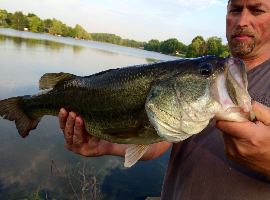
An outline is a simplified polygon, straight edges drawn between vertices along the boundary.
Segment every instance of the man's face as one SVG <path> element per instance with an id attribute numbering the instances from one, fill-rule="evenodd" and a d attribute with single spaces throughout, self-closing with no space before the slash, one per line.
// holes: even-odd
<path id="1" fill-rule="evenodd" d="M 226 19 L 226 35 L 231 52 L 233 56 L 241 57 L 250 56 L 258 56 L 263 54 L 269 49 L 270 41 L 270 0 L 231 0 L 228 5 L 228 9 Z"/>

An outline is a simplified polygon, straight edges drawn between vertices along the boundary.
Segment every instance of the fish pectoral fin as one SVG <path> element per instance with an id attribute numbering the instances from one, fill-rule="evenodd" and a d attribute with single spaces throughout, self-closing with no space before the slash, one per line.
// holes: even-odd
<path id="1" fill-rule="evenodd" d="M 77 76 L 72 74 L 60 72 L 61 73 L 47 73 L 42 76 L 39 81 L 39 89 L 41 90 L 54 88 L 57 84 L 65 80 L 67 80 L 72 79 L 77 77 Z"/>
<path id="2" fill-rule="evenodd" d="M 132 166 L 140 159 L 150 146 L 151 145 L 145 144 L 133 144 L 132 146 L 127 149 L 126 150 L 125 157 L 125 161 L 124 166 L 126 167 L 130 167 Z"/>

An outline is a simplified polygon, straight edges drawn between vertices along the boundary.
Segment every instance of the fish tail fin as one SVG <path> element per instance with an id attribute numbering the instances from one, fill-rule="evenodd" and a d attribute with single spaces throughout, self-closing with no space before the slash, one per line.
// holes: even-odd
<path id="1" fill-rule="evenodd" d="M 23 96 L 19 96 L 21 97 L 16 97 L 7 99 L 0 101 L 0 116 L 5 117 L 3 118 L 11 121 L 15 121 L 16 127 L 19 133 L 23 138 L 27 136 L 31 130 L 35 129 L 42 117 L 33 117 L 28 114 L 25 111 L 22 107 L 23 103 Z"/>

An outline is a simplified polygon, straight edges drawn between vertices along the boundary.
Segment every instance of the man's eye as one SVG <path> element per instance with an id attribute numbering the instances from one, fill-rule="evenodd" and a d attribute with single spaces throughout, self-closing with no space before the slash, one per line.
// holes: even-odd
<path id="1" fill-rule="evenodd" d="M 260 14 L 264 13 L 264 11 L 259 9 L 257 9 L 253 10 L 253 13 L 256 14 Z"/>
<path id="2" fill-rule="evenodd" d="M 239 13 L 243 11 L 240 9 L 233 9 L 229 11 L 231 12 L 229 13 Z"/>

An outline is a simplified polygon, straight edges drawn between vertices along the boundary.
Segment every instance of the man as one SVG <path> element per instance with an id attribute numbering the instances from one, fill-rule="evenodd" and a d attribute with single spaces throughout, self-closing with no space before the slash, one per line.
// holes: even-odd
<path id="1" fill-rule="evenodd" d="M 270 107 L 270 79 L 270 0 L 230 0 L 228 4 L 226 20 L 226 34 L 231 53 L 230 57 L 237 57 L 243 60 L 246 65 L 249 84 L 248 90 L 254 101 L 252 104 L 257 120 L 256 122 L 235 122 L 223 121 L 211 122 L 209 126 L 199 134 L 193 136 L 182 142 L 174 144 L 172 150 L 164 182 L 162 193 L 162 199 L 270 199 Z M 115 144 L 98 139 L 85 132 L 82 119 L 78 117 L 72 112 L 68 114 L 64 109 L 61 109 L 59 116 L 60 125 L 65 135 L 67 149 L 68 149 L 85 156 L 90 156 L 113 155 L 124 156 L 127 145 Z M 141 160 L 151 160 L 166 152 L 170 148 L 172 144 L 167 142 L 160 142 L 151 146 Z"/>

